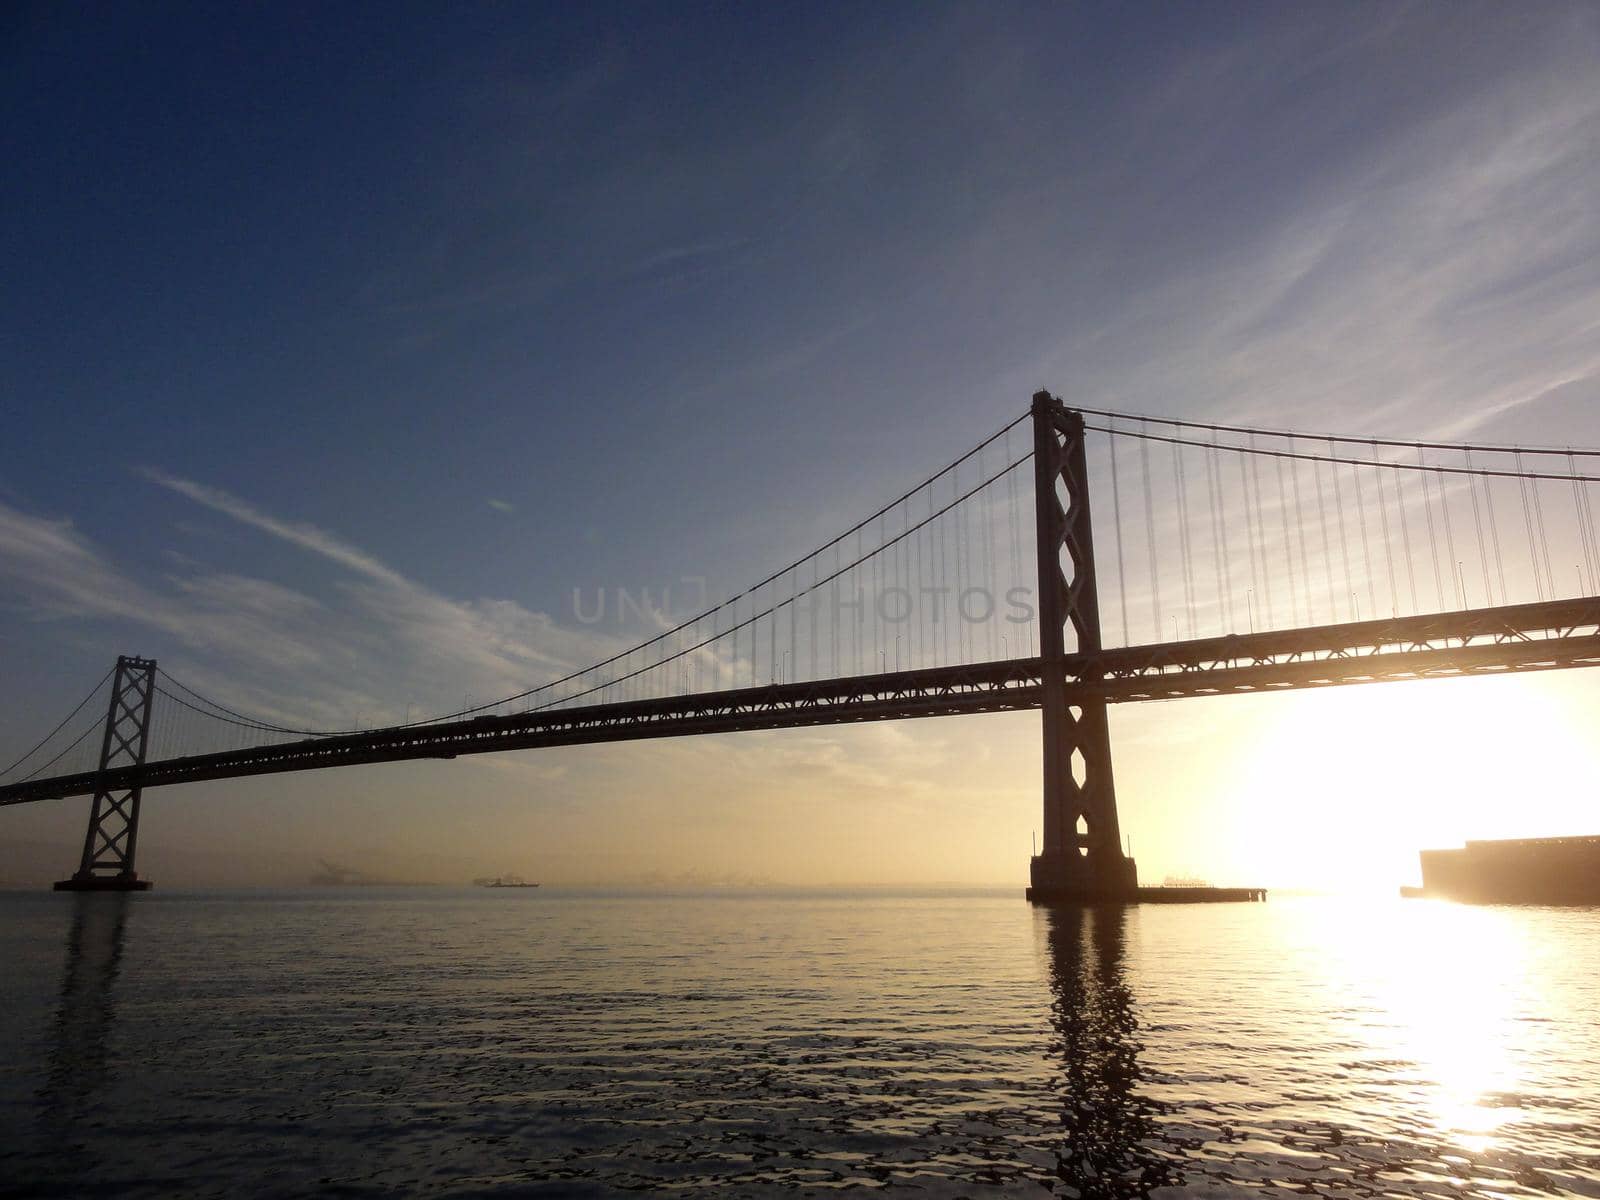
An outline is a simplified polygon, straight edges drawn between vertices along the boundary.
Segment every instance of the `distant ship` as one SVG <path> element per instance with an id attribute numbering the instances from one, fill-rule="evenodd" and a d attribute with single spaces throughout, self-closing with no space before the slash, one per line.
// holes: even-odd
<path id="1" fill-rule="evenodd" d="M 1422 888 L 1401 887 L 1403 896 L 1449 899 L 1473 903 L 1568 905 L 1600 905 L 1600 835 L 1490 841 L 1468 841 L 1462 849 L 1421 850 Z"/>
<path id="2" fill-rule="evenodd" d="M 475 886 L 501 888 L 536 888 L 540 886 L 537 882 L 530 883 L 524 881 L 519 875 L 503 875 L 494 877 L 480 877 L 473 881 Z"/>

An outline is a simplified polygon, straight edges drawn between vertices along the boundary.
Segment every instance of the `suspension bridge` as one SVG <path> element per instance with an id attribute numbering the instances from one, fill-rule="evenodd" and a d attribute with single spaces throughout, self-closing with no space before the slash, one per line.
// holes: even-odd
<path id="1" fill-rule="evenodd" d="M 124 656 L 55 728 L 0 774 L 0 806 L 92 796 L 80 866 L 60 890 L 128 890 L 150 886 L 134 870 L 143 790 L 183 783 L 365 764 L 674 736 L 1022 710 L 1042 712 L 1043 839 L 1029 866 L 1032 899 L 1130 899 L 1143 894 L 1119 831 L 1107 710 L 1109 704 L 1600 665 L 1600 534 L 1593 514 L 1600 450 L 1360 438 L 1136 416 L 1068 406 L 1042 391 L 1027 410 L 948 465 L 829 541 L 735 595 L 612 654 L 497 700 L 414 721 L 336 729 L 205 695 L 147 658 Z"/>

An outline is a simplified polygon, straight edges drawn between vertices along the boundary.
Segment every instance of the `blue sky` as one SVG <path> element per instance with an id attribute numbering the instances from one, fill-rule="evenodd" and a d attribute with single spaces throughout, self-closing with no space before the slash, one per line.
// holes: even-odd
<path id="1" fill-rule="evenodd" d="M 0 455 L 0 749 L 24 742 L 123 652 L 147 653 L 239 698 L 342 712 L 446 704 L 584 657 L 596 636 L 569 619 L 572 588 L 652 586 L 691 573 L 729 591 L 830 535 L 1020 411 L 1037 386 L 1097 406 L 1318 429 L 1600 445 L 1600 12 L 1591 5 L 814 5 L 654 6 L 35 6 L 9 9 L 0 54 L 0 152 L 10 167 L 0 245 L 0 381 L 9 432 Z M 645 760 L 621 751 L 570 765 L 572 795 Z M 860 766 L 884 750 L 839 736 L 794 754 Z M 54 840 L 81 816 L 6 816 L 21 835 Z M 965 739 L 917 728 L 904 770 L 938 759 L 921 739 Z M 1004 817 L 1027 832 L 1026 768 Z M 448 783 L 491 804 L 494 782 Z M 312 781 L 314 797 L 357 785 Z"/>

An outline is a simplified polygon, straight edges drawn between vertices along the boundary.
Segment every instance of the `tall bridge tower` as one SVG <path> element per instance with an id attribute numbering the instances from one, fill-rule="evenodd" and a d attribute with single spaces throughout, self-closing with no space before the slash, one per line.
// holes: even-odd
<path id="1" fill-rule="evenodd" d="M 134 869 L 142 785 L 135 781 L 131 786 L 110 786 L 104 774 L 115 767 L 142 766 L 145 762 L 155 684 L 156 660 L 121 655 L 115 669 L 99 761 L 99 773 L 79 868 L 71 878 L 54 883 L 57 891 L 133 891 L 150 889 L 150 881 L 139 879 Z"/>
<path id="2" fill-rule="evenodd" d="M 1031 859 L 1029 900 L 1133 899 L 1136 887 L 1135 861 L 1122 853 L 1105 701 L 1066 702 L 1066 630 L 1070 624 L 1077 654 L 1088 657 L 1085 677 L 1098 670 L 1093 664 L 1102 648 L 1086 460 L 1084 418 L 1043 390 L 1032 401 L 1034 447 L 1042 698 L 1043 770 L 1043 851 Z"/>

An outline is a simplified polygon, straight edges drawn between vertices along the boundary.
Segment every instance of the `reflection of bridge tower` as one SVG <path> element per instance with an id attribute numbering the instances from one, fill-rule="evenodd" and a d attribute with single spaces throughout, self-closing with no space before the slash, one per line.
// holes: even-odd
<path id="1" fill-rule="evenodd" d="M 116 665 L 99 762 L 99 772 L 79 869 L 71 878 L 54 884 L 56 890 L 93 891 L 147 890 L 151 885 L 148 880 L 139 880 L 134 869 L 142 785 L 135 780 L 130 786 L 108 786 L 104 773 L 114 768 L 142 766 L 145 762 L 157 665 L 154 660 L 121 655 Z"/>
<path id="2" fill-rule="evenodd" d="M 1069 705 L 1066 698 L 1065 629 L 1070 622 L 1078 655 L 1098 655 L 1102 648 L 1087 475 L 1084 418 L 1045 391 L 1033 396 L 1034 445 L 1043 729 L 1043 847 L 1031 862 L 1029 899 L 1051 900 L 1132 898 L 1136 885 L 1135 862 L 1122 853 L 1105 701 L 1093 700 Z"/>
<path id="3" fill-rule="evenodd" d="M 1056 1174 L 1085 1197 L 1148 1197 L 1156 1187 L 1182 1187 L 1182 1152 L 1164 1143 L 1161 1105 L 1144 1090 L 1139 1022 L 1124 967 L 1125 927 L 1133 910 L 1108 905 L 1084 909 L 1057 908 L 1043 913 L 1052 994 L 1051 1021 L 1059 1038 L 1060 1069 L 1055 1084 L 1060 1096 L 1061 1141 L 1057 1153 Z"/>
<path id="4" fill-rule="evenodd" d="M 108 1045 L 115 1022 L 114 991 L 124 944 L 129 903 L 125 896 L 94 897 L 76 896 L 64 967 L 51 1056 L 48 1085 L 41 1095 L 45 1115 L 68 1124 L 82 1115 L 77 1108 L 103 1085 L 107 1076 Z"/>

